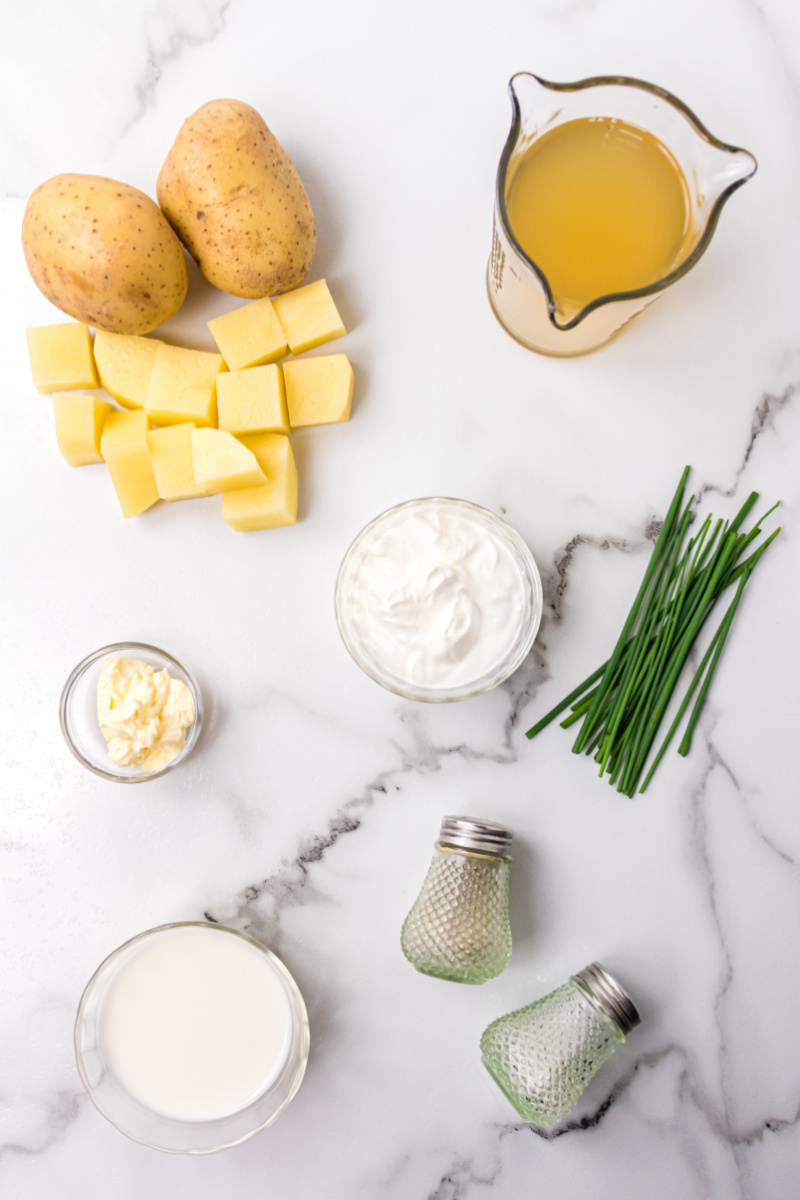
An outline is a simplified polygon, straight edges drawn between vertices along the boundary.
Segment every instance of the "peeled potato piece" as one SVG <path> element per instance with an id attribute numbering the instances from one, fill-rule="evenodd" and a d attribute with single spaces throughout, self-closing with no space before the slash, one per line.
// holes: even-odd
<path id="1" fill-rule="evenodd" d="M 264 298 L 226 313 L 206 323 L 230 370 L 234 371 L 273 362 L 286 355 L 288 348 L 285 336 L 269 299 Z"/>
<path id="2" fill-rule="evenodd" d="M 57 445 L 68 465 L 75 466 L 98 464 L 104 461 L 101 451 L 101 439 L 104 422 L 114 406 L 91 395 L 83 393 L 66 393 L 53 396 Z"/>
<path id="3" fill-rule="evenodd" d="M 298 481 L 295 462 L 289 439 L 284 434 L 260 433 L 243 437 L 241 441 L 255 456 L 268 481 L 261 486 L 228 492 L 223 495 L 222 508 L 222 519 L 238 532 L 250 532 L 292 525 L 297 521 Z"/>
<path id="4" fill-rule="evenodd" d="M 290 424 L 293 428 L 344 422 L 350 418 L 354 384 L 353 368 L 345 354 L 291 360 L 285 366 L 284 373 L 287 403 Z"/>
<path id="5" fill-rule="evenodd" d="M 136 516 L 154 504 L 159 498 L 157 485 L 147 442 L 148 421 L 144 410 L 125 412 L 112 411 L 106 418 L 101 439 L 101 452 L 107 464 L 125 518 Z"/>
<path id="6" fill-rule="evenodd" d="M 34 383 L 40 394 L 97 387 L 98 383 L 92 351 L 91 335 L 87 326 L 76 322 L 70 322 L 29 328 L 25 331 Z"/>
<path id="7" fill-rule="evenodd" d="M 196 429 L 191 432 L 195 482 L 202 488 L 205 496 L 236 489 L 252 487 L 267 482 L 252 451 L 227 432 L 209 429 Z"/>
<path id="8" fill-rule="evenodd" d="M 159 497 L 167 501 L 176 501 L 201 497 L 206 494 L 201 486 L 195 482 L 192 443 L 192 436 L 195 426 L 189 422 L 151 430 L 146 434 L 157 485 Z"/>
<path id="9" fill-rule="evenodd" d="M 289 421 L 283 375 L 280 367 L 276 363 L 223 374 L 218 379 L 218 402 L 219 428 L 236 435 L 257 432 L 272 432 L 289 433 Z"/>
<path id="10" fill-rule="evenodd" d="M 325 280 L 324 279 L 274 298 L 273 307 L 285 335 L 292 354 L 297 355 L 329 341 L 344 336 L 347 332 L 335 305 Z"/>
<path id="11" fill-rule="evenodd" d="M 154 361 L 144 404 L 149 419 L 155 424 L 167 425 L 185 422 L 206 427 L 215 427 L 217 423 L 216 382 L 218 373 L 226 369 L 221 355 L 162 344 L 158 348 Z"/>
<path id="12" fill-rule="evenodd" d="M 135 335 L 119 334 L 98 330 L 95 336 L 94 349 L 95 360 L 101 384 L 124 408 L 133 409 L 144 407 L 147 392 L 157 351 L 163 343 L 156 339 Z"/>

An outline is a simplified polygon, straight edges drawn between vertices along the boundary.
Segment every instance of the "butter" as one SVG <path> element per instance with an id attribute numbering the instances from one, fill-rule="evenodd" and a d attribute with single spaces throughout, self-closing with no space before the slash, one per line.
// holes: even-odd
<path id="1" fill-rule="evenodd" d="M 107 742 L 110 757 L 119 766 L 137 768 L 146 773 L 161 770 L 180 754 L 185 745 L 185 731 L 195 721 L 195 710 L 192 692 L 184 683 L 171 677 L 166 669 L 158 671 L 145 662 L 110 656 L 103 664 L 98 681 L 97 708 L 100 727 Z"/>

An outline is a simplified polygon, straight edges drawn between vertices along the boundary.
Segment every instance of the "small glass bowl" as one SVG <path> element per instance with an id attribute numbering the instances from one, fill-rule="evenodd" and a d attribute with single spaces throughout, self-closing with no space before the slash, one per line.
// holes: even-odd
<path id="1" fill-rule="evenodd" d="M 335 592 L 335 612 L 340 635 L 350 655 L 367 675 L 386 689 L 410 700 L 438 703 L 454 702 L 475 697 L 496 687 L 509 677 L 522 663 L 532 648 L 541 620 L 543 608 L 543 595 L 540 574 L 530 550 L 518 532 L 490 511 L 471 502 L 447 497 L 428 497 L 408 501 L 386 510 L 363 528 L 353 541 L 343 559 L 337 578 Z M 524 589 L 525 607 L 518 635 L 505 657 L 480 677 L 455 687 L 435 687 L 415 684 L 395 676 L 374 659 L 360 641 L 353 626 L 348 594 L 349 574 L 366 539 L 371 536 L 378 526 L 389 526 L 399 515 L 427 505 L 438 505 L 456 510 L 462 515 L 489 528 L 505 545 L 518 565 Z"/>
<path id="2" fill-rule="evenodd" d="M 74 1031 L 74 1043 L 78 1072 L 91 1101 L 101 1114 L 130 1139 L 154 1149 L 177 1154 L 209 1154 L 244 1142 L 275 1121 L 294 1097 L 302 1082 L 309 1054 L 309 1027 L 306 1007 L 296 982 L 281 960 L 260 942 L 237 930 L 213 923 L 199 921 L 171 923 L 145 931 L 122 945 L 101 963 L 87 985 L 80 1000 Z M 118 970 L 136 953 L 143 941 L 169 935 L 172 930 L 186 927 L 199 927 L 244 940 L 264 955 L 283 986 L 291 1014 L 291 1038 L 286 1061 L 267 1089 L 243 1108 L 212 1119 L 181 1120 L 152 1110 L 130 1094 L 109 1068 L 102 1044 L 103 1004 Z"/>
<path id="3" fill-rule="evenodd" d="M 166 652 L 148 644 L 130 642 L 110 644 L 99 649 L 82 660 L 71 673 L 63 689 L 60 701 L 60 721 L 62 732 L 70 750 L 84 767 L 106 780 L 128 784 L 142 783 L 159 778 L 185 761 L 197 742 L 201 731 L 203 714 L 202 697 L 198 684 L 182 664 Z M 160 770 L 146 773 L 137 768 L 118 766 L 109 756 L 107 743 L 101 730 L 97 714 L 97 686 L 100 670 L 105 659 L 112 656 L 121 656 L 146 662 L 157 670 L 167 669 L 172 677 L 184 683 L 192 693 L 195 710 L 195 721 L 186 731 L 185 747 L 180 754 Z"/>

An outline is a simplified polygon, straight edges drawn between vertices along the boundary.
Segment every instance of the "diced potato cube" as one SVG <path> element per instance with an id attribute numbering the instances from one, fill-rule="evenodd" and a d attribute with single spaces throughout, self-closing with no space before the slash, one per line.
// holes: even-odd
<path id="1" fill-rule="evenodd" d="M 101 440 L 101 452 L 106 462 L 125 518 L 132 517 L 144 511 L 158 500 L 158 491 L 147 442 L 148 420 L 143 409 L 123 412 L 114 411 L 108 414 L 103 429 Z"/>
<path id="2" fill-rule="evenodd" d="M 26 335 L 34 384 L 40 393 L 47 393 L 98 387 L 98 381 L 93 358 L 90 332 L 86 325 L 76 322 L 27 328 Z"/>
<path id="3" fill-rule="evenodd" d="M 295 461 L 288 437 L 279 434 L 259 433 L 242 437 L 242 444 L 252 451 L 267 479 L 265 485 L 224 493 L 222 501 L 222 517 L 235 531 L 244 532 L 276 528 L 295 524 L 297 518 L 298 482 Z"/>
<path id="4" fill-rule="evenodd" d="M 113 405 L 85 393 L 75 393 L 54 396 L 54 407 L 56 438 L 59 450 L 69 465 L 78 466 L 96 464 L 104 462 L 100 447 L 102 431 L 106 417 L 113 409 Z"/>
<path id="5" fill-rule="evenodd" d="M 268 297 L 263 298 L 212 319 L 207 324 L 230 370 L 234 371 L 274 362 L 287 354 L 287 340 Z"/>
<path id="6" fill-rule="evenodd" d="M 332 298 L 325 280 L 321 280 L 278 296 L 271 302 L 293 354 L 297 355 L 317 346 L 345 335 L 346 331 Z"/>
<path id="7" fill-rule="evenodd" d="M 233 434 L 242 434 L 261 431 L 289 433 L 289 424 L 283 375 L 280 367 L 274 364 L 223 373 L 218 380 L 218 402 L 219 428 Z"/>
<path id="8" fill-rule="evenodd" d="M 217 422 L 216 383 L 218 373 L 226 369 L 221 355 L 162 344 L 158 348 L 154 361 L 144 406 L 150 420 L 156 424 L 167 425 L 185 422 L 204 427 L 215 427 Z"/>
<path id="9" fill-rule="evenodd" d="M 192 433 L 195 428 L 190 422 L 151 430 L 147 434 L 147 441 L 160 498 L 169 501 L 175 501 L 195 498 L 205 495 L 203 488 L 195 482 L 192 446 Z"/>
<path id="10" fill-rule="evenodd" d="M 95 335 L 94 354 L 101 385 L 126 409 L 143 408 L 157 351 L 162 342 L 145 336 L 120 334 L 98 330 Z"/>
<path id="11" fill-rule="evenodd" d="M 202 428 L 192 430 L 192 447 L 195 481 L 203 490 L 203 495 L 210 495 L 235 489 L 251 487 L 265 483 L 265 477 L 253 453 L 229 433 L 221 431 Z"/>
<path id="12" fill-rule="evenodd" d="M 344 422 L 350 419 L 354 382 L 353 369 L 346 355 L 340 354 L 289 361 L 284 368 L 285 386 L 290 425 L 294 428 L 307 426 Z"/>

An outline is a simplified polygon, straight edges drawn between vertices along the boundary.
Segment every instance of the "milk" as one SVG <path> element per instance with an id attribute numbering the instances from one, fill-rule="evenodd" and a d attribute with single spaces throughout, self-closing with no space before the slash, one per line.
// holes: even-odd
<path id="1" fill-rule="evenodd" d="M 140 943 L 118 967 L 105 998 L 100 1019 L 100 1046 L 109 1070 L 133 1097 L 158 1114 L 183 1120 L 211 1120 L 242 1109 L 271 1085 L 286 1062 L 291 1042 L 292 1015 L 285 985 L 265 953 L 233 933 L 211 928 L 181 926 L 165 929 Z"/>

